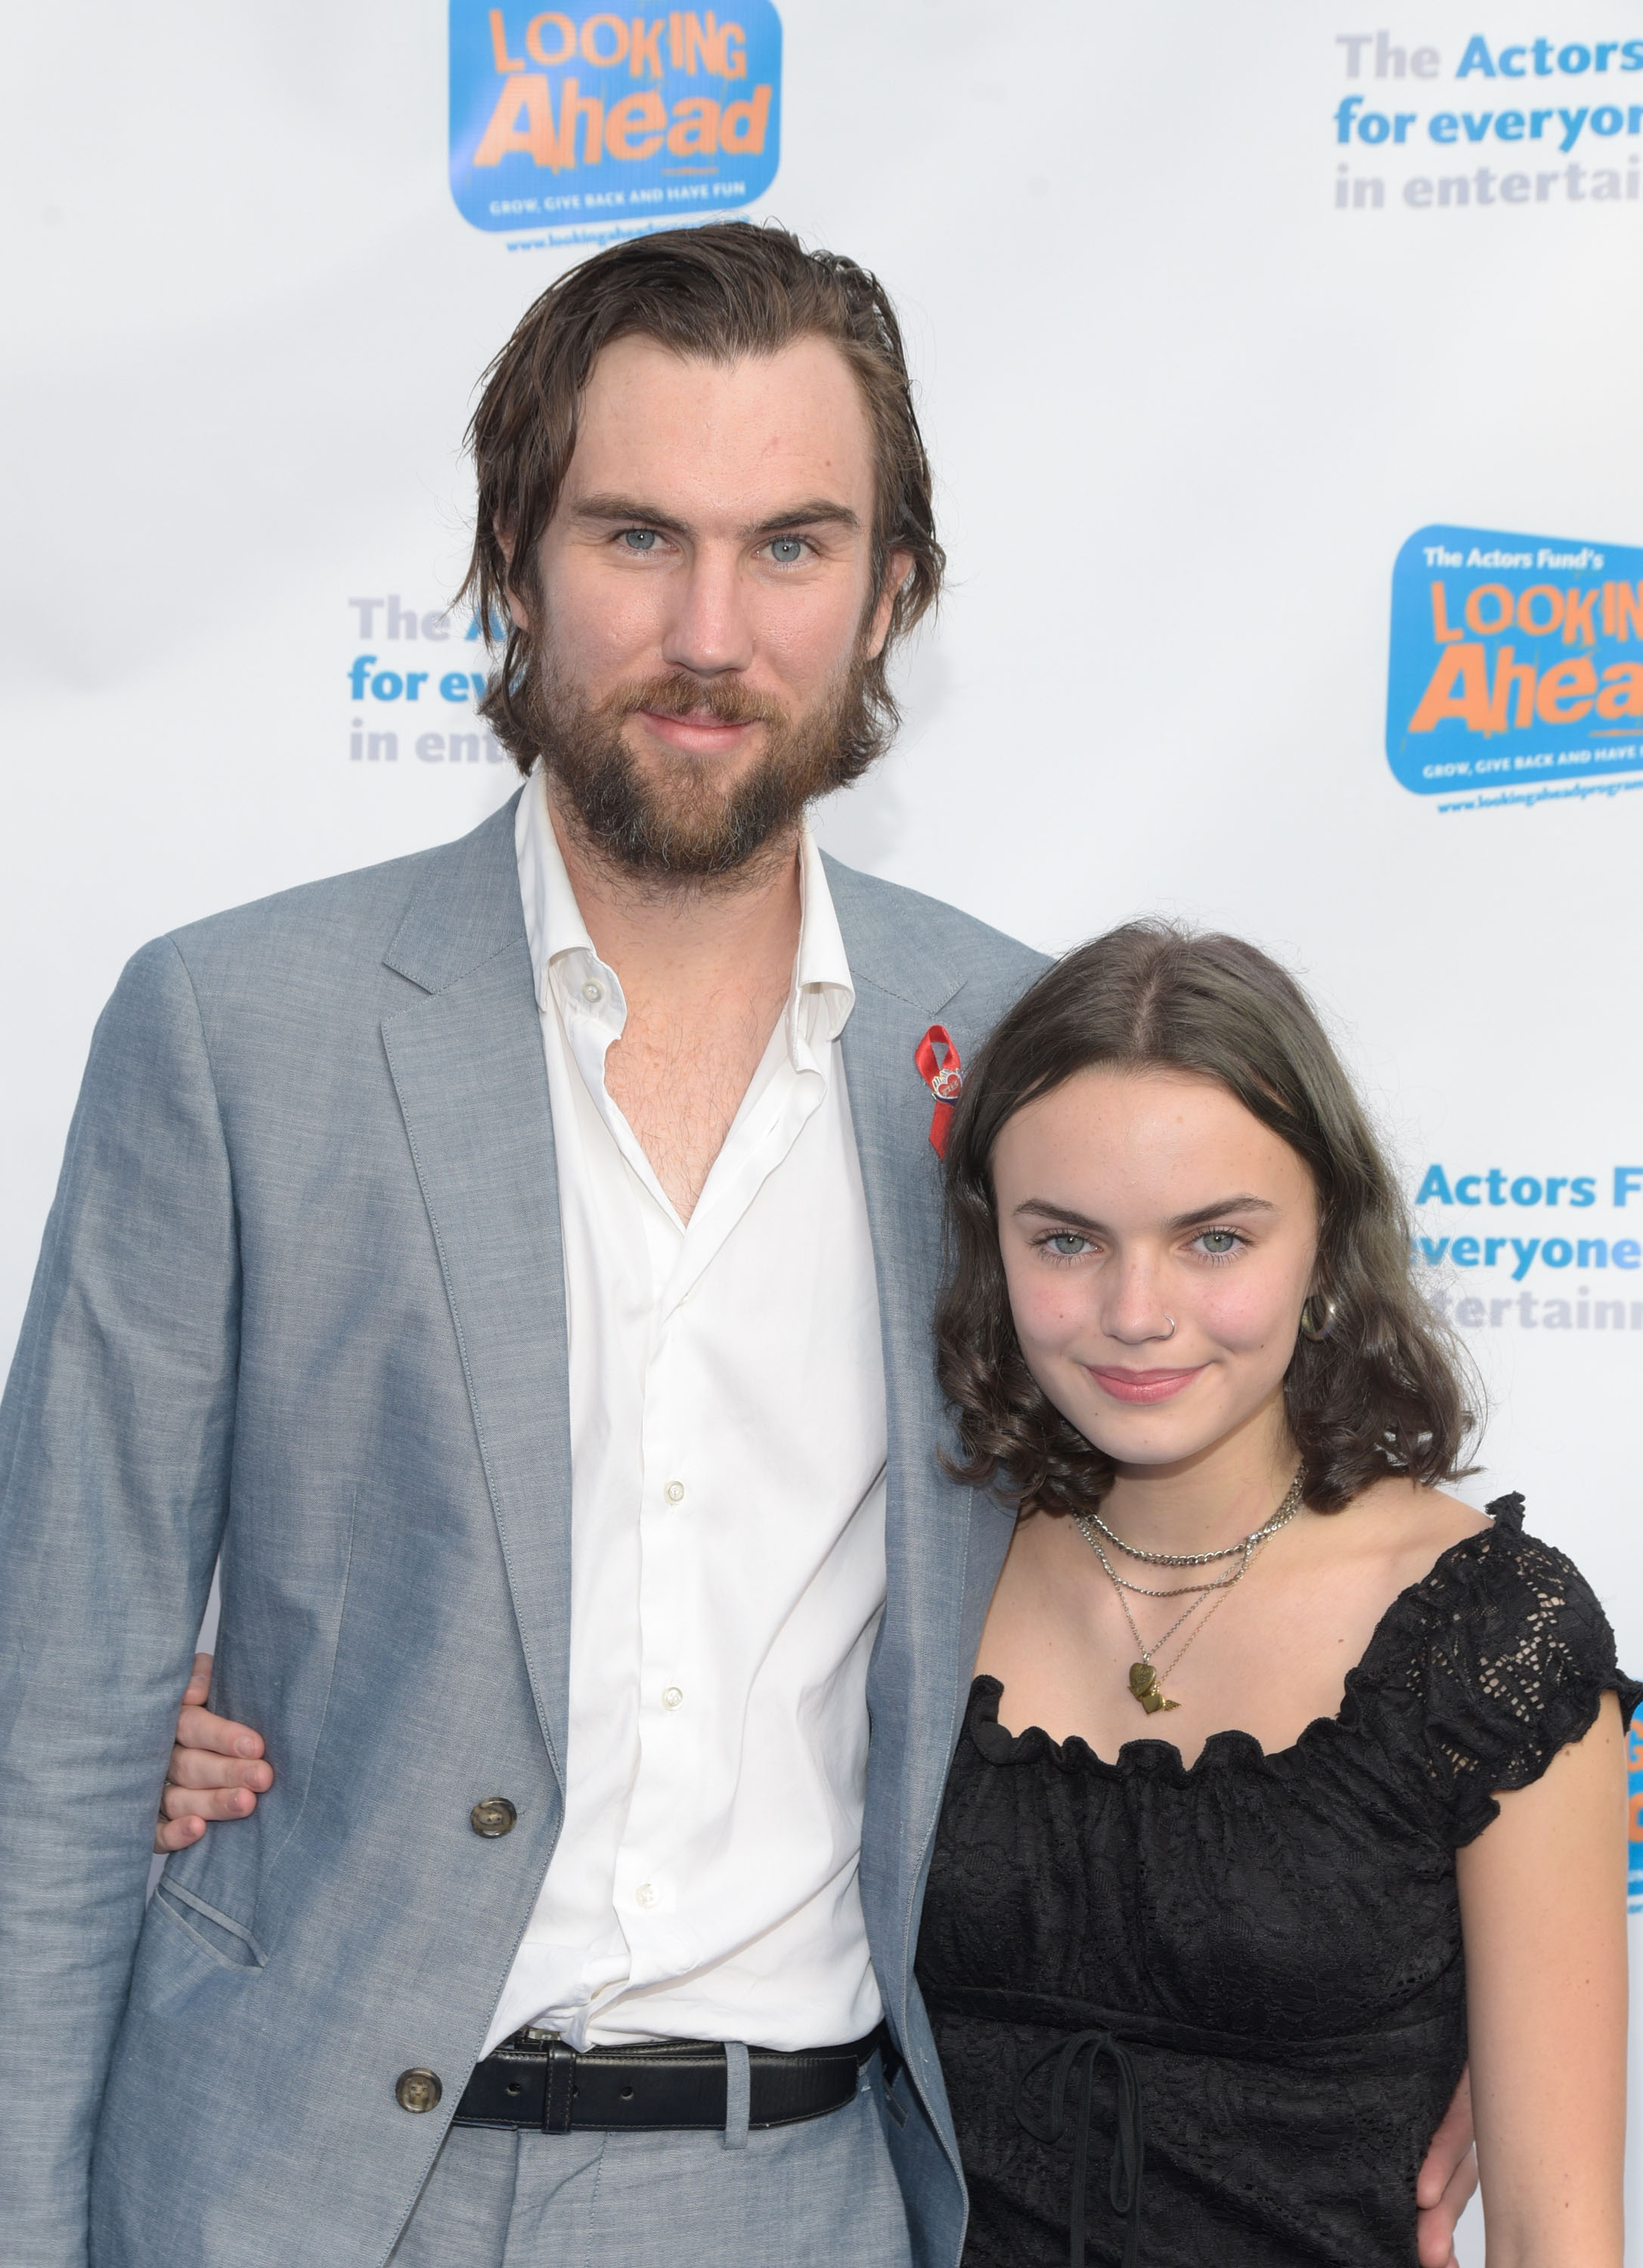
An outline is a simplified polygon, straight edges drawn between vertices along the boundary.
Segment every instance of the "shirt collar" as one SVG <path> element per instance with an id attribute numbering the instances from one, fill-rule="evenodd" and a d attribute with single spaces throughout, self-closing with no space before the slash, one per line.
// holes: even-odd
<path id="1" fill-rule="evenodd" d="M 836 1042 L 853 1008 L 856 994 L 822 855 L 807 821 L 801 824 L 799 846 L 801 906 L 800 932 L 787 1012 L 790 1049 L 799 1057 L 800 1027 L 809 1044 Z"/>
<path id="2" fill-rule="evenodd" d="M 549 818 L 543 776 L 539 766 L 527 781 L 516 814 L 515 836 L 524 918 L 539 1004 L 544 1006 L 547 974 L 552 961 L 572 951 L 598 961 Z"/>
<path id="3" fill-rule="evenodd" d="M 551 993 L 563 1012 L 586 1012 L 593 1009 L 619 1033 L 626 1014 L 618 974 L 600 959 L 589 934 L 549 815 L 543 775 L 539 766 L 527 781 L 516 813 L 515 840 L 524 918 L 539 1008 L 545 1010 Z M 857 997 L 820 850 L 807 821 L 799 838 L 801 915 L 799 938 L 785 1020 L 789 1055 L 798 1068 L 815 1068 L 817 1050 L 839 1038 Z M 586 987 L 601 987 L 604 998 L 587 1001 Z"/>

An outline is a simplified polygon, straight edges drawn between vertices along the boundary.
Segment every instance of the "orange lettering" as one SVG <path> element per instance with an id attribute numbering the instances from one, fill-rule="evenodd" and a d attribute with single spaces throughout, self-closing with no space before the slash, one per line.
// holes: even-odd
<path id="1" fill-rule="evenodd" d="M 540 75 L 530 74 L 506 81 L 472 160 L 475 167 L 498 166 L 505 156 L 517 151 L 529 154 L 537 165 L 556 170 L 575 162 L 567 135 L 562 144 L 555 130 L 549 82 Z"/>
<path id="2" fill-rule="evenodd" d="M 629 48 L 629 31 L 625 20 L 608 13 L 601 13 L 588 18 L 582 26 L 580 36 L 580 52 L 583 59 L 595 67 L 610 68 L 626 59 Z M 608 55 L 599 53 L 596 35 L 601 28 L 607 28 L 615 43 L 614 52 Z"/>
<path id="3" fill-rule="evenodd" d="M 667 118 L 660 96 L 651 91 L 629 95 L 613 105 L 605 124 L 604 146 L 609 156 L 617 160 L 641 160 L 653 156 L 661 147 Z"/>
<path id="4" fill-rule="evenodd" d="M 1487 730 L 1492 734 L 1508 729 L 1507 709 L 1514 686 L 1517 693 L 1515 724 L 1520 729 L 1533 723 L 1536 673 L 1533 666 L 1515 664 L 1514 647 L 1504 646 L 1499 652 Z"/>
<path id="5" fill-rule="evenodd" d="M 1557 724 L 1578 721 L 1590 711 L 1598 686 L 1595 664 L 1583 656 L 1555 664 L 1542 674 L 1536 697 L 1536 713 L 1544 723 Z"/>
<path id="6" fill-rule="evenodd" d="M 704 66 L 711 74 L 718 75 L 718 30 L 715 15 L 711 11 L 706 12 L 705 27 L 694 11 L 683 15 L 685 69 L 693 74 Z"/>
<path id="7" fill-rule="evenodd" d="M 1446 645 L 1407 730 L 1411 733 L 1431 732 L 1438 723 L 1452 718 L 1462 720 L 1469 730 L 1486 733 L 1492 729 L 1484 647 L 1476 644 Z"/>
<path id="8" fill-rule="evenodd" d="M 1440 582 L 1433 582 L 1430 586 L 1434 641 L 1440 644 L 1462 638 L 1465 631 L 1460 627 L 1450 628 L 1447 619 L 1447 587 Z"/>
<path id="9" fill-rule="evenodd" d="M 1478 586 L 1468 594 L 1464 610 L 1467 624 L 1477 635 L 1487 636 L 1495 634 L 1509 626 L 1512 619 L 1513 604 L 1511 593 L 1505 586 L 1492 584 Z M 1482 603 L 1486 598 L 1497 601 L 1499 609 L 1493 620 L 1487 622 L 1482 619 Z"/>
<path id="10" fill-rule="evenodd" d="M 1583 592 L 1571 586 L 1566 596 L 1563 631 L 1563 643 L 1575 644 L 1580 633 L 1584 632 L 1584 642 L 1589 647 L 1596 644 L 1596 632 L 1593 620 L 1593 611 L 1598 594 L 1596 586 L 1589 586 Z"/>
<path id="11" fill-rule="evenodd" d="M 652 77 L 663 77 L 663 68 L 659 50 L 659 41 L 664 25 L 664 18 L 652 19 L 646 26 L 645 18 L 632 18 L 630 28 L 630 71 L 631 77 L 641 77 L 647 63 Z"/>
<path id="12" fill-rule="evenodd" d="M 1603 673 L 1603 690 L 1599 693 L 1596 703 L 1596 714 L 1610 719 L 1643 715 L 1643 663 L 1625 662 L 1609 666 Z"/>
<path id="13" fill-rule="evenodd" d="M 558 12 L 548 12 L 534 18 L 526 29 L 526 44 L 532 57 L 545 67 L 555 67 L 570 60 L 576 52 L 576 29 L 568 16 Z M 560 43 L 556 52 L 550 54 L 545 52 L 542 40 L 542 28 L 545 26 L 553 26 L 556 31 Z"/>
<path id="14" fill-rule="evenodd" d="M 722 150 L 732 154 L 757 154 L 763 152 L 773 89 L 768 83 L 755 88 L 750 100 L 726 105 L 722 114 L 719 130 Z"/>
<path id="15" fill-rule="evenodd" d="M 745 48 L 746 35 L 743 27 L 734 23 L 726 23 L 720 30 L 718 51 L 720 76 L 727 80 L 747 77 L 747 61 Z"/>
<path id="16" fill-rule="evenodd" d="M 1615 592 L 1617 606 L 1615 635 L 1620 638 L 1643 637 L 1643 582 L 1639 582 L 1635 589 L 1625 583 L 1615 585 Z"/>
<path id="17" fill-rule="evenodd" d="M 1564 614 L 1563 593 L 1552 585 L 1532 585 L 1521 593 L 1516 603 L 1515 620 L 1519 627 L 1534 636 L 1546 635 L 1558 627 Z M 1549 618 L 1543 622 L 1534 619 L 1535 601 L 1544 600 L 1550 608 Z"/>
<path id="18" fill-rule="evenodd" d="M 601 162 L 604 107 L 601 99 L 580 98 L 578 80 L 568 79 L 563 82 L 561 98 L 560 143 L 567 164 L 575 165 L 574 141 L 576 120 L 580 116 L 584 125 L 583 161 L 592 166 Z"/>
<path id="19" fill-rule="evenodd" d="M 503 10 L 492 9 L 488 12 L 496 69 L 503 73 L 524 70 L 525 65 L 523 58 L 512 58 L 508 54 Z"/>
<path id="20" fill-rule="evenodd" d="M 688 98 L 675 104 L 673 113 L 673 123 L 667 134 L 667 145 L 671 153 L 682 156 L 715 154 L 718 146 L 719 104 L 708 98 Z"/>

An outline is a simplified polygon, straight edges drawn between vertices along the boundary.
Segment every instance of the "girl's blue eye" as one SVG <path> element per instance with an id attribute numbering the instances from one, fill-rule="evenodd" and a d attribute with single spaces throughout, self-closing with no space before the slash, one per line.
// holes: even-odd
<path id="1" fill-rule="evenodd" d="M 1072 1232 L 1054 1233 L 1046 1241 L 1049 1248 L 1059 1257 L 1076 1257 L 1086 1246 L 1086 1239 Z"/>
<path id="2" fill-rule="evenodd" d="M 1219 1257 L 1227 1256 L 1237 1248 L 1239 1239 L 1233 1232 L 1223 1230 L 1213 1230 L 1202 1233 L 1199 1241 L 1211 1256 Z"/>

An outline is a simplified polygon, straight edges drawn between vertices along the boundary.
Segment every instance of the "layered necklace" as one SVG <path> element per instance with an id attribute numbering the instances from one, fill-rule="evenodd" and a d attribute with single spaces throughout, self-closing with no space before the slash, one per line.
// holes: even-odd
<path id="1" fill-rule="evenodd" d="M 1188 1554 L 1149 1550 L 1127 1543 L 1109 1528 L 1097 1513 L 1073 1513 L 1074 1523 L 1097 1557 L 1114 1587 L 1139 1654 L 1127 1673 L 1130 1690 L 1139 1705 L 1149 1714 L 1180 1706 L 1160 1690 L 1160 1678 L 1172 1674 L 1230 1591 L 1244 1578 L 1259 1547 L 1292 1521 L 1302 1505 L 1302 1474 L 1298 1471 L 1272 1516 L 1239 1542 L 1218 1550 Z M 1229 1572 L 1160 1590 L 1144 1586 L 1118 1574 L 1100 1539 L 1132 1560 L 1168 1568 L 1200 1569 L 1235 1558 L 1239 1563 Z M 1191 1602 L 1150 1646 L 1144 1644 L 1125 1594 L 1165 1600 L 1191 1594 Z M 1175 1632 L 1203 1609 L 1202 1616 L 1166 1668 L 1153 1660 Z"/>

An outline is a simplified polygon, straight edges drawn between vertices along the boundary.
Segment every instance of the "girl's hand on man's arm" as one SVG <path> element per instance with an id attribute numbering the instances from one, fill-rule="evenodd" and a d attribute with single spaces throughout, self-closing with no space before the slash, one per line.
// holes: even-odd
<path id="1" fill-rule="evenodd" d="M 180 1707 L 177 1732 L 156 1825 L 153 1845 L 156 1853 L 177 1852 L 199 1840 L 210 1822 L 243 1818 L 254 1810 L 258 1796 L 273 1786 L 273 1770 L 263 1758 L 263 1739 L 250 1727 L 216 1715 L 204 1706 L 210 1690 L 213 1657 L 199 1653 Z"/>

